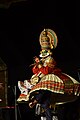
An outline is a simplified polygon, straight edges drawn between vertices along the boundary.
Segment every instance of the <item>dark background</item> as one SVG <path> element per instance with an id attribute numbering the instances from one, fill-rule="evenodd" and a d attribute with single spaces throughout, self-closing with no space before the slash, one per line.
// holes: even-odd
<path id="1" fill-rule="evenodd" d="M 28 66 L 33 63 L 33 58 L 35 55 L 39 55 L 40 51 L 39 38 L 40 32 L 45 28 L 49 28 L 55 31 L 57 35 L 58 39 L 58 44 L 57 49 L 53 50 L 53 54 L 58 65 L 65 73 L 67 73 L 79 81 L 80 81 L 79 77 L 80 65 L 80 47 L 79 32 L 78 27 L 79 29 L 79 10 L 78 3 L 76 2 L 65 0 L 67 1 L 51 0 L 26 0 L 22 1 L 16 0 L 15 2 L 12 0 L 14 2 L 10 2 L 10 0 L 5 0 L 4 2 L 0 1 L 0 56 L 5 63 L 6 63 L 8 70 L 8 85 L 13 87 L 17 84 L 18 80 L 24 81 L 22 80 L 30 78 L 32 73 L 31 71 L 31 67 Z M 79 109 L 80 111 L 80 104 L 78 100 L 77 102 L 70 104 L 68 104 L 65 108 L 65 112 L 68 115 L 67 120 L 73 120 L 71 119 L 77 120 L 80 115 Z"/>
<path id="2" fill-rule="evenodd" d="M 58 39 L 58 44 L 57 48 L 53 51 L 53 53 L 57 62 L 59 66 L 64 72 L 68 73 L 74 77 L 78 78 L 77 72 L 79 71 L 80 67 L 80 57 L 79 50 L 80 52 L 79 42 L 80 44 L 79 38 L 78 21 L 79 23 L 78 14 L 78 7 L 77 3 L 68 1 L 61 1 L 55 0 L 57 1 L 51 0 L 48 1 L 44 0 L 29 0 L 18 2 L 20 1 L 13 2 L 9 5 L 8 6 L 9 1 L 6 0 L 7 4 L 6 7 L 2 6 L 0 9 L 0 56 L 7 65 L 8 67 L 9 79 L 8 77 L 9 84 L 16 84 L 18 80 L 20 80 L 29 79 L 31 75 L 31 67 L 28 66 L 33 63 L 33 58 L 35 55 L 39 55 L 40 51 L 39 38 L 40 32 L 45 28 L 49 28 L 55 31 L 57 35 Z"/>

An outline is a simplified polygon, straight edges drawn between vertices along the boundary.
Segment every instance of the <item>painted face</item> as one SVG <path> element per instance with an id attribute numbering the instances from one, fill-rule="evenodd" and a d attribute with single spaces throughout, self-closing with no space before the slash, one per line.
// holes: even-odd
<path id="1" fill-rule="evenodd" d="M 49 49 L 50 47 L 50 42 L 48 37 L 47 36 L 43 36 L 45 37 L 42 37 L 41 41 L 41 45 L 42 49 Z"/>

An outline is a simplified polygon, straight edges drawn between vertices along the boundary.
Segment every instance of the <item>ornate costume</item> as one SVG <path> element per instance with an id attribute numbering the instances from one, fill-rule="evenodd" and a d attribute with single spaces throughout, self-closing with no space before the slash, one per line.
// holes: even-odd
<path id="1" fill-rule="evenodd" d="M 39 67 L 37 66 L 32 68 L 33 72 L 33 73 L 37 74 L 40 73 L 44 75 L 41 77 L 39 82 L 34 86 L 32 88 L 30 91 L 30 96 L 34 96 L 34 100 L 29 104 L 31 108 L 32 107 L 37 103 L 40 103 L 43 108 L 44 108 L 46 115 L 46 119 L 48 120 L 52 120 L 51 115 L 51 111 L 49 107 L 52 104 L 56 104 L 58 102 L 68 102 L 76 99 L 76 96 L 79 96 L 80 92 L 80 83 L 70 76 L 62 72 L 61 69 L 57 68 L 56 61 L 53 59 L 51 49 L 56 48 L 58 41 L 57 37 L 54 31 L 50 29 L 45 29 L 41 32 L 39 40 L 40 42 L 41 48 L 41 52 L 40 56 L 43 64 Z"/>
<path id="2" fill-rule="evenodd" d="M 42 60 L 43 62 L 44 60 L 43 64 L 40 68 L 36 67 L 33 67 L 33 73 L 38 74 L 40 72 L 45 75 L 40 79 L 39 83 L 38 83 L 33 87 L 32 88 L 30 92 L 31 93 L 38 90 L 48 90 L 54 93 L 66 94 L 64 93 L 71 95 L 75 95 L 79 96 L 80 92 L 80 83 L 72 77 L 62 72 L 61 69 L 60 69 L 56 67 L 57 65 L 55 60 L 54 60 L 52 56 L 51 49 L 56 48 L 58 41 L 57 37 L 54 31 L 50 29 L 45 29 L 41 32 L 39 40 L 40 41 L 41 49 L 42 49 L 41 52 L 40 56 Z"/>
<path id="3" fill-rule="evenodd" d="M 39 40 L 41 47 L 40 56 L 39 54 L 40 59 L 38 61 L 38 58 L 35 60 L 36 62 L 33 67 L 32 70 L 34 75 L 32 76 L 30 80 L 33 85 L 29 93 L 29 99 L 30 101 L 29 106 L 32 108 L 36 103 L 40 103 L 41 105 L 45 110 L 47 120 L 52 120 L 51 116 L 51 112 L 49 107 L 51 103 L 54 104 L 56 104 L 56 102 L 65 102 L 73 100 L 78 96 L 79 96 L 80 92 L 80 83 L 72 77 L 62 72 L 61 69 L 57 68 L 57 65 L 55 60 L 53 59 L 51 49 L 55 49 L 57 46 L 58 40 L 56 35 L 54 31 L 50 29 L 44 29 L 41 33 L 39 39 Z M 33 98 L 35 99 L 32 99 Z"/>

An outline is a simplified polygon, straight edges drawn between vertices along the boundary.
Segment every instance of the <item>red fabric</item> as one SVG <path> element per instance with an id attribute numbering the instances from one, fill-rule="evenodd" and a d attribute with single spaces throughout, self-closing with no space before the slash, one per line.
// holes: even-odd
<path id="1" fill-rule="evenodd" d="M 33 67 L 32 71 L 33 71 L 34 74 L 39 74 L 39 72 L 40 72 L 46 75 L 52 73 L 56 75 L 61 79 L 64 81 L 69 80 L 70 80 L 70 78 L 62 73 L 61 69 L 54 67 L 56 68 L 51 68 L 47 66 L 45 67 L 41 67 L 40 69 L 37 67 Z"/>
<path id="2" fill-rule="evenodd" d="M 57 68 L 55 68 L 52 73 L 56 75 L 61 79 L 64 81 L 66 80 L 70 80 L 70 78 L 64 74 L 62 73 L 61 69 Z"/>
<path id="3" fill-rule="evenodd" d="M 34 86 L 33 87 L 31 90 L 31 92 L 42 89 L 45 90 L 46 89 L 50 91 L 54 92 L 54 91 L 58 93 L 64 92 L 64 84 L 60 82 L 56 82 L 52 80 L 45 80 L 47 81 L 42 81 L 37 84 Z"/>
<path id="4" fill-rule="evenodd" d="M 51 73 L 52 74 L 57 75 L 63 82 L 63 83 L 55 81 L 56 80 L 50 80 L 46 79 L 45 81 L 41 81 L 32 88 L 31 92 L 42 89 L 46 90 L 45 89 L 49 90 L 53 92 L 61 93 L 62 92 L 71 94 L 75 93 L 73 94 L 77 93 L 75 94 L 79 93 L 80 95 L 80 87 L 79 89 L 80 86 L 79 85 L 75 85 L 71 79 L 66 75 L 62 73 L 61 69 L 60 69 L 56 67 L 52 68 L 48 66 L 44 67 L 43 65 L 40 69 L 37 67 L 33 67 L 32 71 L 33 71 L 34 74 L 38 74 L 40 72 L 46 75 Z"/>
<path id="5" fill-rule="evenodd" d="M 32 72 L 35 74 L 39 73 L 39 68 L 34 66 L 32 69 Z"/>
<path id="6" fill-rule="evenodd" d="M 52 73 L 53 69 L 47 66 L 45 67 L 41 67 L 40 70 L 42 73 L 46 75 L 47 74 Z"/>
<path id="7" fill-rule="evenodd" d="M 37 67 L 33 67 L 32 71 L 33 71 L 34 74 L 38 74 L 40 72 L 46 75 L 50 73 L 52 73 L 53 70 L 54 69 L 47 66 L 45 67 L 41 67 L 40 69 Z"/>

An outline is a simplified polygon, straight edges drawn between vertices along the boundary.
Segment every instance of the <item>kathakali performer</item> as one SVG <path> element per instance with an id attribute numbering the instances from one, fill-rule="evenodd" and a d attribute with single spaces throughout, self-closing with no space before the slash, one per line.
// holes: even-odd
<path id="1" fill-rule="evenodd" d="M 30 88 L 27 87 L 27 85 L 25 85 L 25 90 L 27 90 L 29 89 L 29 92 L 27 92 L 29 104 L 30 108 L 32 108 L 38 103 L 40 103 L 42 108 L 44 109 L 46 117 L 47 120 L 52 120 L 51 109 L 49 106 L 50 106 L 52 102 L 52 104 L 56 104 L 56 102 L 66 102 L 74 99 L 79 96 L 80 92 L 80 83 L 72 77 L 67 74 L 63 73 L 60 68 L 57 68 L 57 64 L 52 55 L 52 49 L 55 49 L 57 47 L 58 39 L 55 32 L 53 30 L 49 29 L 44 29 L 41 33 L 39 38 L 40 46 L 41 44 L 41 49 L 39 57 L 35 56 L 34 61 L 35 59 L 35 63 L 33 65 L 33 69 L 32 67 L 33 74 L 29 82 L 31 86 Z M 26 83 L 28 83 L 27 81 Z M 19 85 L 20 87 L 20 84 Z"/>

